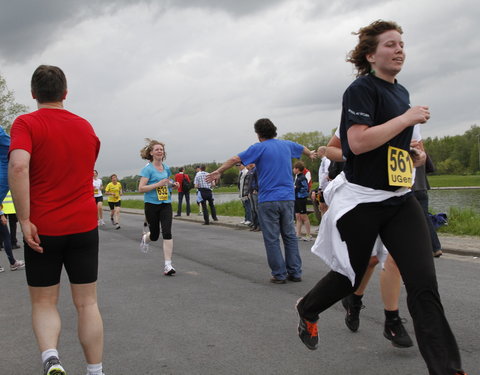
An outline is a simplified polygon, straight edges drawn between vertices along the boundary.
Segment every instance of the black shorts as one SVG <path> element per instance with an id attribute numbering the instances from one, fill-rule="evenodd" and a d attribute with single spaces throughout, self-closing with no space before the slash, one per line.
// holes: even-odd
<path id="1" fill-rule="evenodd" d="M 295 213 L 304 214 L 308 213 L 307 212 L 307 207 L 306 209 L 307 203 L 307 198 L 296 198 L 295 203 Z"/>
<path id="2" fill-rule="evenodd" d="M 97 204 L 100 202 L 103 202 L 103 196 L 97 196 L 99 197 L 94 197 Z"/>
<path id="3" fill-rule="evenodd" d="M 116 201 L 118 202 L 108 202 L 108 204 L 111 210 L 114 210 L 115 207 L 120 207 L 121 205 L 121 201 Z"/>
<path id="4" fill-rule="evenodd" d="M 24 249 L 25 257 L 27 282 L 29 286 L 36 287 L 45 287 L 59 284 L 63 265 L 72 284 L 83 284 L 95 282 L 97 280 L 98 268 L 98 250 L 99 246 L 98 227 L 93 230 L 88 232 L 61 236 L 48 236 L 40 235 L 40 244 L 45 252 L 39 253 L 33 250 L 24 241 Z"/>

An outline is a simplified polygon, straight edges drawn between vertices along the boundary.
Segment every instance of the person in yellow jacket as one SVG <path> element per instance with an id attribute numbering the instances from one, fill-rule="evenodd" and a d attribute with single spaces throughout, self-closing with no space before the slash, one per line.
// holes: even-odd
<path id="1" fill-rule="evenodd" d="M 111 182 L 107 184 L 105 189 L 105 193 L 108 197 L 108 204 L 110 208 L 111 212 L 110 214 L 112 223 L 115 227 L 115 229 L 120 229 L 120 225 L 119 222 L 120 218 L 121 196 L 123 192 L 121 183 L 119 182 L 116 174 L 111 174 Z"/>
<path id="2" fill-rule="evenodd" d="M 9 223 L 10 233 L 11 245 L 12 249 L 19 249 L 18 241 L 16 236 L 17 230 L 17 224 L 18 220 L 16 214 L 15 208 L 12 197 L 9 190 L 2 204 L 3 204 L 3 211 L 6 215 L 8 219 Z"/>
<path id="3" fill-rule="evenodd" d="M 3 206 L 4 205 L 0 204 L 0 242 L 3 242 L 4 249 L 9 261 L 10 265 L 10 270 L 13 271 L 24 268 L 26 263 L 22 260 L 17 260 L 13 255 L 11 246 L 10 235 L 7 224 L 7 220 L 3 211 Z M 4 272 L 4 267 L 0 266 L 0 272 Z"/>

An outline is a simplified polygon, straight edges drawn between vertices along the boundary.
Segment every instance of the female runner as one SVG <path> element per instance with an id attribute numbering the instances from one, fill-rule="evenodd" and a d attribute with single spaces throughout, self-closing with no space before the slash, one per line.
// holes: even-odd
<path id="1" fill-rule="evenodd" d="M 408 91 L 396 81 L 396 76 L 401 71 L 405 58 L 401 28 L 394 22 L 376 21 L 358 31 L 359 41 L 347 60 L 353 63 L 358 71 L 358 77 L 347 89 L 343 97 L 340 137 L 343 154 L 346 158 L 344 171 L 327 187 L 325 196 L 329 209 L 321 223 L 320 232 L 312 251 L 322 257 L 332 269 L 310 292 L 297 302 L 297 308 L 300 318 L 298 332 L 301 340 L 312 351 L 318 347 L 317 321 L 320 313 L 357 289 L 367 268 L 374 243 L 379 236 L 398 265 L 407 290 L 407 303 L 413 322 L 420 351 L 431 375 L 464 374 L 456 341 L 445 316 L 438 291 L 428 227 L 421 207 L 411 192 L 413 165 L 421 165 L 425 160 L 425 154 L 419 149 L 410 150 L 413 126 L 419 123 L 424 123 L 431 117 L 427 106 L 410 106 Z"/>
<path id="2" fill-rule="evenodd" d="M 145 215 L 150 231 L 143 234 L 140 247 L 142 251 L 147 252 L 150 241 L 157 241 L 160 235 L 160 226 L 163 239 L 163 248 L 165 265 L 164 268 L 164 275 L 169 276 L 175 275 L 176 271 L 172 265 L 173 242 L 171 229 L 172 225 L 171 187 L 179 188 L 178 182 L 174 182 L 170 179 L 171 173 L 169 166 L 163 162 L 166 158 L 165 145 L 159 141 L 146 139 L 147 145 L 140 150 L 141 158 L 150 161 L 140 172 L 139 192 L 144 193 L 145 211 Z"/>
<path id="3" fill-rule="evenodd" d="M 94 196 L 97 206 L 98 225 L 105 225 L 105 223 L 103 219 L 103 196 L 102 192 L 103 188 L 102 180 L 98 177 L 98 173 L 95 169 L 93 175 L 93 180 Z"/>

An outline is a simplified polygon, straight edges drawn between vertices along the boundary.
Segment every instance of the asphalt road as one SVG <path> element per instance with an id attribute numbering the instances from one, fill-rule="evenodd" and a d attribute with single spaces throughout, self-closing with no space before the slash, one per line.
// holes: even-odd
<path id="1" fill-rule="evenodd" d="M 174 221 L 174 265 L 178 271 L 175 277 L 163 277 L 163 257 L 160 243 L 155 243 L 148 254 L 141 253 L 138 246 L 143 220 L 142 216 L 122 214 L 122 229 L 116 230 L 108 224 L 100 230 L 101 248 L 100 258 L 99 301 L 105 327 L 105 345 L 104 368 L 107 375 L 154 374 L 387 374 L 391 375 L 426 374 L 427 370 L 416 346 L 408 349 L 396 349 L 383 336 L 383 310 L 380 299 L 377 271 L 363 300 L 366 307 L 362 312 L 360 330 L 354 334 L 344 326 L 344 309 L 338 304 L 321 315 L 319 322 L 320 345 L 317 351 L 307 350 L 296 335 L 297 318 L 293 308 L 295 301 L 309 290 L 327 270 L 321 260 L 309 252 L 311 243 L 300 242 L 304 268 L 304 282 L 275 285 L 270 283 L 261 233 L 181 221 Z M 443 303 L 460 348 L 465 370 L 471 375 L 480 374 L 479 350 L 480 346 L 480 259 L 449 254 L 435 260 Z M 6 270 L 0 277 L 2 287 L 0 291 L 0 374 L 42 374 L 41 364 L 30 322 L 30 307 L 24 272 Z M 83 355 L 76 336 L 76 315 L 72 305 L 67 279 L 64 274 L 60 304 L 63 323 L 59 352 L 69 375 L 85 375 Z M 405 303 L 405 292 L 402 291 L 401 314 L 410 321 L 405 326 L 413 337 L 413 328 Z M 0 254 L 1 264 L 6 265 L 6 256 Z M 21 250 L 15 250 L 16 256 L 22 260 Z"/>

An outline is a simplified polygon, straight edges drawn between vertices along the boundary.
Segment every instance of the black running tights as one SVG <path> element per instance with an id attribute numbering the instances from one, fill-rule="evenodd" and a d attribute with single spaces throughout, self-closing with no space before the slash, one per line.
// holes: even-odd
<path id="1" fill-rule="evenodd" d="M 397 264 L 405 284 L 407 295 L 407 303 L 413 322 L 419 349 L 427 365 L 430 375 L 450 375 L 461 371 L 461 359 L 455 338 L 446 319 L 439 295 L 432 253 L 432 247 L 424 213 L 413 195 L 398 205 L 386 205 L 381 202 L 360 204 L 343 216 L 336 224 L 342 238 L 347 244 L 351 265 L 356 275 L 354 287 L 347 277 L 332 270 L 311 289 L 300 302 L 299 309 L 303 317 L 311 321 L 316 321 L 320 313 L 356 290 L 366 270 L 374 243 L 378 233 Z"/>

